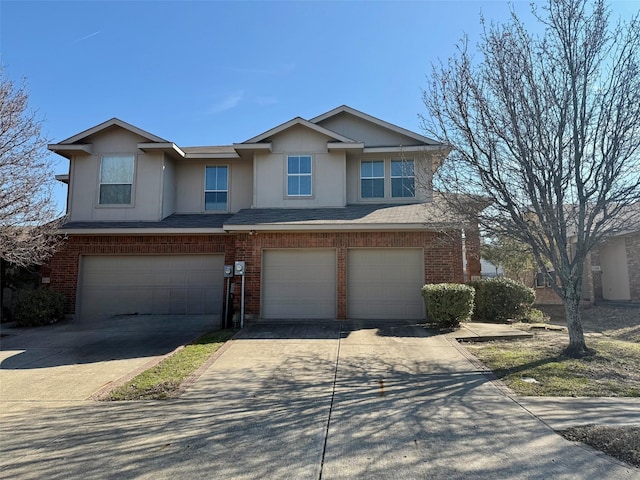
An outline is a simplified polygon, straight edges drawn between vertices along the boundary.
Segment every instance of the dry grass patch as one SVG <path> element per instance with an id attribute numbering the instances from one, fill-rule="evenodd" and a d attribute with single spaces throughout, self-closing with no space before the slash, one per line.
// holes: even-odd
<path id="1" fill-rule="evenodd" d="M 123 385 L 117 387 L 108 394 L 105 399 L 114 401 L 123 400 L 164 399 L 176 397 L 181 391 L 181 384 L 202 365 L 228 340 L 235 334 L 237 330 L 225 330 L 212 332 L 201 337 L 165 359 L 154 367 L 150 368 Z"/>
<path id="2" fill-rule="evenodd" d="M 568 339 L 566 334 L 555 332 L 538 332 L 530 339 L 496 341 L 477 344 L 468 344 L 464 346 L 495 373 L 497 377 L 517 394 L 529 396 L 574 396 L 597 397 L 601 396 L 624 397 L 640 397 L 640 344 L 601 337 L 588 339 L 588 345 L 597 351 L 595 355 L 579 359 L 569 358 L 562 356 L 562 350 L 566 347 Z"/>
<path id="3" fill-rule="evenodd" d="M 562 351 L 568 344 L 568 336 L 565 332 L 551 331 L 536 331 L 533 338 L 507 341 L 498 341 L 481 344 L 465 344 L 466 348 L 474 354 L 517 394 L 536 396 L 605 396 L 640 397 L 640 308 L 599 306 L 582 310 L 583 325 L 588 346 L 597 350 L 594 356 L 577 359 L 562 357 Z M 570 428 L 559 433 L 569 440 L 579 441 L 636 467 L 640 467 L 640 426 L 607 426 L 589 425 Z M 541 306 L 541 310 L 551 317 L 551 324 L 565 326 L 564 311 L 562 306 Z M 530 328 L 526 324 L 519 328 Z"/>

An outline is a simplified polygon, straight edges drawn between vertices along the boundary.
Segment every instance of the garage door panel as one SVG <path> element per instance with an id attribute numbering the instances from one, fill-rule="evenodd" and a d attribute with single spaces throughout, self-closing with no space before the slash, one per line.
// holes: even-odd
<path id="1" fill-rule="evenodd" d="M 220 315 L 223 289 L 222 269 L 225 258 L 221 255 L 151 255 L 149 256 L 83 256 L 82 261 L 82 269 L 79 288 L 80 316 L 86 320 L 103 318 L 107 316 L 123 314 L 205 314 Z"/>
<path id="2" fill-rule="evenodd" d="M 378 319 L 424 319 L 424 307 L 421 291 L 424 281 L 424 255 L 421 249 L 385 248 L 353 249 L 348 250 L 347 297 L 347 309 L 349 318 Z"/>
<path id="3" fill-rule="evenodd" d="M 262 318 L 336 318 L 336 257 L 335 250 L 329 249 L 284 249 L 282 250 L 267 250 L 263 251 L 262 306 Z"/>

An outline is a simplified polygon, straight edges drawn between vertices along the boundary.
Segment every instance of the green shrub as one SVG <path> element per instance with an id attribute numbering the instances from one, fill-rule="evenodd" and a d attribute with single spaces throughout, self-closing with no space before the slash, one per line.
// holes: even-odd
<path id="1" fill-rule="evenodd" d="M 550 317 L 544 314 L 541 310 L 534 308 L 529 308 L 522 312 L 518 319 L 519 320 L 526 323 L 550 323 Z"/>
<path id="2" fill-rule="evenodd" d="M 535 300 L 535 295 L 534 290 L 518 282 L 505 278 L 474 281 L 469 283 L 475 290 L 475 307 L 473 315 L 473 321 L 497 323 L 503 323 L 510 319 L 516 319 L 529 309 Z"/>
<path id="3" fill-rule="evenodd" d="M 57 292 L 47 289 L 39 289 L 23 293 L 14 310 L 14 319 L 19 326 L 27 327 L 44 325 L 54 323 L 64 318 L 64 307 L 65 299 L 63 295 Z"/>
<path id="4" fill-rule="evenodd" d="M 458 328 L 461 321 L 465 321 L 470 319 L 474 304 L 474 289 L 466 285 L 458 284 L 429 284 L 424 286 L 422 290 L 427 312 L 430 320 L 441 328 Z"/>

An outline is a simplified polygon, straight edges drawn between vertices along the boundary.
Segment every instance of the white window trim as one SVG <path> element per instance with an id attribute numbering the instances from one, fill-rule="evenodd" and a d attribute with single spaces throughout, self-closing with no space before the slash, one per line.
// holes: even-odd
<path id="1" fill-rule="evenodd" d="M 389 163 L 390 167 L 389 174 L 390 172 L 390 186 L 389 193 L 391 198 L 396 199 L 407 199 L 416 198 L 416 180 L 415 173 L 416 165 L 414 159 L 390 159 Z M 393 179 L 403 179 L 405 178 L 409 178 L 413 179 L 414 190 L 412 196 L 393 196 Z M 406 163 L 411 162 L 413 165 L 413 175 L 411 176 L 404 175 L 400 176 L 393 176 L 393 162 L 401 162 Z"/>
<path id="2" fill-rule="evenodd" d="M 115 153 L 102 153 L 100 156 L 100 160 L 98 170 L 98 186 L 96 200 L 96 208 L 130 208 L 134 207 L 135 192 L 135 188 L 137 172 L 136 164 L 137 162 L 137 155 L 134 153 L 126 153 L 119 152 Z M 133 171 L 131 185 L 131 193 L 130 202 L 125 204 L 119 204 L 101 203 L 100 200 L 101 186 L 113 184 L 115 183 L 102 183 L 102 162 L 105 157 L 125 157 L 133 159 Z"/>
<path id="3" fill-rule="evenodd" d="M 309 153 L 298 153 L 294 154 L 285 154 L 285 197 L 291 199 L 306 199 L 313 198 L 314 190 L 313 186 L 314 178 L 314 159 L 313 154 Z M 288 183 L 289 177 L 293 176 L 300 177 L 306 176 L 310 177 L 310 194 L 290 194 L 288 190 Z M 311 165 L 311 173 L 297 174 L 290 174 L 288 170 L 289 158 L 291 157 L 310 157 Z"/>
<path id="4" fill-rule="evenodd" d="M 386 160 L 382 159 L 360 159 L 358 174 L 359 174 L 359 181 L 358 185 L 359 191 L 359 199 L 366 202 L 374 202 L 383 199 L 387 198 L 387 190 L 388 192 L 386 174 L 387 171 Z M 362 179 L 372 180 L 377 179 L 383 179 L 383 196 L 379 197 L 364 197 L 362 194 Z M 382 162 L 383 166 L 383 177 L 362 177 L 362 162 Z"/>
<path id="5" fill-rule="evenodd" d="M 230 169 L 229 165 L 225 164 L 218 165 L 214 164 L 209 165 L 205 165 L 203 193 L 203 205 L 202 203 L 203 212 L 208 213 L 225 213 L 230 211 L 230 198 L 229 194 L 230 178 Z M 206 188 L 206 172 L 207 168 L 215 168 L 218 167 L 226 167 L 227 171 L 227 190 L 211 190 Z M 206 193 L 218 193 L 220 192 L 225 192 L 227 195 L 226 208 L 223 210 L 206 210 Z"/>

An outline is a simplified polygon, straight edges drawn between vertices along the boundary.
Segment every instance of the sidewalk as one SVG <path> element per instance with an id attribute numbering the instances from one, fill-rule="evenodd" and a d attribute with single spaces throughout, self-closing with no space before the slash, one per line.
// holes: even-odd
<path id="1" fill-rule="evenodd" d="M 561 430 L 573 426 L 592 424 L 615 426 L 628 425 L 640 425 L 640 399 L 636 398 L 616 397 L 526 397 L 513 394 L 507 394 L 511 399 L 554 430 Z M 510 325 L 468 322 L 462 324 L 460 330 L 447 335 L 451 339 L 471 341 L 483 341 L 528 338 L 534 336 L 529 332 L 520 330 Z M 472 355 L 465 350 L 465 355 Z M 506 390 L 506 386 L 501 389 Z"/>

